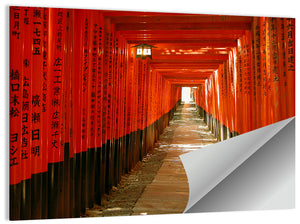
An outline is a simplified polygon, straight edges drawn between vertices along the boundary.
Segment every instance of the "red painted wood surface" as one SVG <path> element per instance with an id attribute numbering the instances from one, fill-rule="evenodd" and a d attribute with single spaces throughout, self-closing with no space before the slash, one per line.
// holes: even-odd
<path id="1" fill-rule="evenodd" d="M 34 130 L 40 131 L 38 120 L 38 116 L 34 116 L 40 114 L 38 107 L 39 107 L 39 93 L 37 98 L 33 97 L 38 90 L 39 87 L 34 80 L 34 75 L 38 72 L 35 68 L 34 63 L 33 56 L 38 57 L 40 51 L 38 46 L 37 54 L 35 54 L 32 47 L 33 45 L 33 36 L 34 32 L 33 23 L 33 14 L 34 8 L 21 8 L 22 18 L 24 18 L 23 29 L 25 34 L 23 42 L 23 56 L 24 58 L 23 63 L 22 96 L 21 94 L 22 102 L 22 117 L 21 158 L 21 163 L 22 181 L 31 178 L 31 173 L 35 173 L 37 169 L 36 164 L 35 165 L 36 160 L 34 155 L 39 155 L 39 150 L 31 156 L 31 152 L 39 147 L 40 143 L 39 135 L 32 135 L 35 133 Z M 37 99 L 36 103 L 33 110 L 34 99 Z M 41 68 L 38 65 L 37 68 Z M 34 138 L 36 136 L 39 138 Z"/>
<path id="2" fill-rule="evenodd" d="M 9 126 L 10 130 L 9 137 L 9 143 L 10 184 L 15 184 L 19 183 L 22 179 L 21 170 L 21 156 L 22 126 L 22 106 L 23 66 L 23 60 L 15 60 L 16 58 L 23 59 L 23 53 L 22 49 L 24 37 L 23 22 L 23 14 L 20 7 L 10 7 L 10 61 L 9 78 L 10 84 L 9 89 L 10 93 L 9 100 L 9 113 L 10 121 Z"/>

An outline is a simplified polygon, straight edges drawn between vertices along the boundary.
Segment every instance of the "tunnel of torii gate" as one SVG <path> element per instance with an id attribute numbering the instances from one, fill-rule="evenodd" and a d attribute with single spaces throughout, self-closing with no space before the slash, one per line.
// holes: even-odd
<path id="1" fill-rule="evenodd" d="M 78 217 L 95 204 L 101 204 L 101 197 L 105 194 L 109 194 L 111 188 L 117 185 L 123 175 L 129 172 L 149 151 L 167 125 L 181 101 L 181 87 L 192 87 L 193 94 L 199 113 L 219 141 L 227 139 L 290 117 L 295 116 L 295 20 L 291 18 L 274 18 L 258 17 L 114 11 L 21 7 L 10 7 L 10 75 L 10 115 L 10 219 L 24 219 Z M 140 44 L 152 45 L 152 58 L 137 58 L 135 46 Z"/>

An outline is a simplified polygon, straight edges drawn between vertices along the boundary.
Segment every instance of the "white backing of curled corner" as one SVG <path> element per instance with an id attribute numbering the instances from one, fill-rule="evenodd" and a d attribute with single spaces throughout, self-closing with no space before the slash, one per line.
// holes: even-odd
<path id="1" fill-rule="evenodd" d="M 185 213 L 202 198 L 215 187 L 245 161 L 259 149 L 283 128 L 294 118 L 287 119 L 253 131 L 229 139 L 215 144 L 204 147 L 201 149 L 184 154 L 180 156 L 184 166 L 189 182 L 189 200 L 185 210 Z"/>

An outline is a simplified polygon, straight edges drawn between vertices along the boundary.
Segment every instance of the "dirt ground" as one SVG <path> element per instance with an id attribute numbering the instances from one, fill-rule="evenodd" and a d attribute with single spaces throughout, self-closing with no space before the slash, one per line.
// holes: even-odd
<path id="1" fill-rule="evenodd" d="M 88 209 L 86 213 L 86 217 L 117 216 L 132 215 L 135 204 L 142 194 L 146 186 L 151 183 L 156 175 L 162 164 L 163 159 L 166 157 L 167 153 L 168 152 L 160 150 L 156 147 L 149 153 L 144 157 L 142 161 L 138 162 L 137 164 L 130 173 L 123 176 L 120 182 L 117 187 L 113 187 L 110 195 L 105 195 L 103 201 L 103 206 L 96 206 L 92 209 Z"/>

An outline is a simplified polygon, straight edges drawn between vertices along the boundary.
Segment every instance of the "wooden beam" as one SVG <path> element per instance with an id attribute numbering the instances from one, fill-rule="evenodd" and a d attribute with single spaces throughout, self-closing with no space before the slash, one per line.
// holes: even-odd
<path id="1" fill-rule="evenodd" d="M 117 23 L 114 28 L 118 31 L 125 31 L 129 30 L 134 31 L 149 31 L 170 30 L 250 30 L 251 28 L 251 23 Z"/>
<path id="2" fill-rule="evenodd" d="M 202 16 L 199 14 L 200 15 L 194 14 L 189 14 L 164 12 L 154 12 L 136 11 L 124 11 L 106 10 L 100 10 L 100 12 L 102 12 L 104 17 L 108 17 L 112 19 L 115 17 L 119 18 L 123 17 L 142 16 L 183 16 L 181 15 L 190 16 L 195 16 L 193 15 Z"/>
<path id="3" fill-rule="evenodd" d="M 214 70 L 218 68 L 218 65 L 221 63 L 182 63 L 178 64 L 174 63 L 169 63 L 165 62 L 167 63 L 150 63 L 150 67 L 151 69 L 155 69 L 161 71 L 172 69 L 201 69 L 201 70 L 205 69 L 210 70 Z"/>
<path id="4" fill-rule="evenodd" d="M 168 80 L 169 81 L 173 84 L 188 85 L 194 85 L 201 84 L 205 84 L 205 80 L 170 80 L 172 79 Z"/>
<path id="5" fill-rule="evenodd" d="M 177 29 L 175 30 L 136 30 L 132 31 L 132 30 L 123 31 L 119 31 L 121 35 L 125 36 L 128 35 L 160 35 L 158 34 L 165 35 L 170 35 L 168 36 L 177 35 L 198 35 L 202 34 L 213 35 L 221 34 L 228 35 L 232 34 L 243 35 L 245 34 L 245 31 L 241 30 L 233 30 L 235 29 L 227 30 L 212 29 L 204 30 L 185 30 Z"/>
<path id="6" fill-rule="evenodd" d="M 142 14 L 138 16 L 137 16 L 133 13 L 129 14 L 131 15 L 125 16 L 117 15 L 113 17 L 111 17 L 111 21 L 114 23 L 130 24 L 131 23 L 143 23 L 141 24 L 148 23 L 251 23 L 253 19 L 253 17 L 243 16 L 233 16 L 211 15 L 201 15 L 175 14 L 162 14 L 158 15 L 152 14 Z M 104 15 L 107 16 L 107 14 Z"/>
<path id="7" fill-rule="evenodd" d="M 212 34 L 214 33 L 204 32 L 202 34 L 196 33 L 187 33 L 180 31 L 176 33 L 172 34 L 165 31 L 165 33 L 157 34 L 122 34 L 122 35 L 126 40 L 131 41 L 131 43 L 135 42 L 138 43 L 154 40 L 160 40 L 157 42 L 163 42 L 167 40 L 172 40 L 169 42 L 174 42 L 178 40 L 185 40 L 182 42 L 193 40 L 197 40 L 198 42 L 202 42 L 206 41 L 207 42 L 213 40 L 236 40 L 244 35 L 244 31 L 240 32 L 234 32 L 234 31 L 227 33 L 228 32 L 222 33 L 223 32 Z"/>
<path id="8" fill-rule="evenodd" d="M 185 60 L 183 61 L 179 59 L 175 59 L 159 60 L 152 60 L 150 61 L 150 65 L 156 66 L 160 64 L 168 64 L 176 66 L 176 64 L 180 65 L 181 64 L 196 64 L 194 65 L 198 64 L 199 66 L 207 64 L 218 64 L 223 63 L 223 60 L 217 60 L 214 58 L 215 59 L 207 60 Z"/>
<path id="9" fill-rule="evenodd" d="M 224 61 L 228 60 L 228 55 L 222 55 L 218 54 L 212 55 L 214 54 L 206 55 L 158 55 L 154 53 L 153 52 L 152 59 L 155 60 L 181 60 L 184 62 L 185 60 L 189 61 L 191 60 L 200 61 L 204 61 L 209 60 L 209 61 L 213 60 L 217 60 Z"/>
<path id="10" fill-rule="evenodd" d="M 153 39 L 151 40 L 142 40 L 143 42 L 144 43 L 152 45 L 159 44 L 184 44 L 189 45 L 189 44 L 201 46 L 221 47 L 233 47 L 237 46 L 236 39 L 174 39 L 170 40 L 164 39 Z M 142 41 L 140 40 L 129 39 L 126 41 L 130 44 L 135 45 L 140 43 Z"/>

